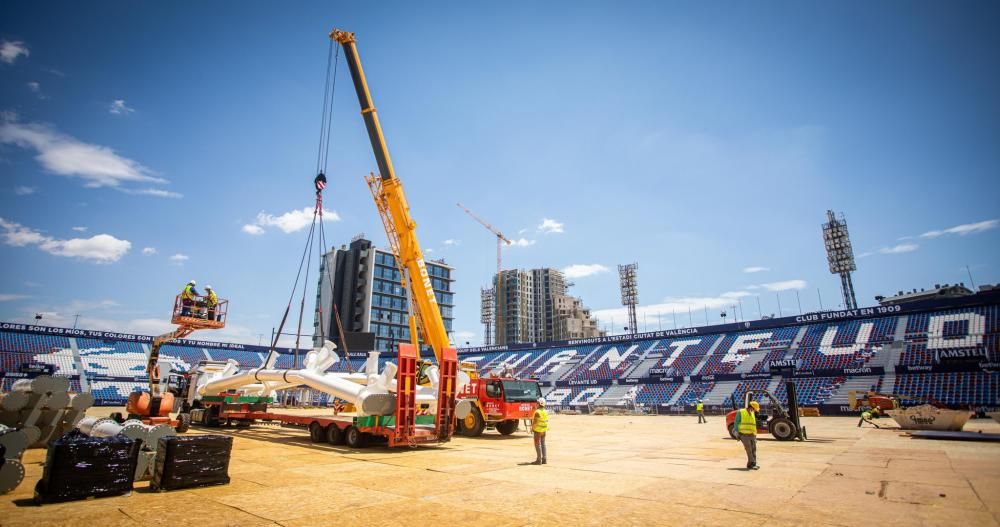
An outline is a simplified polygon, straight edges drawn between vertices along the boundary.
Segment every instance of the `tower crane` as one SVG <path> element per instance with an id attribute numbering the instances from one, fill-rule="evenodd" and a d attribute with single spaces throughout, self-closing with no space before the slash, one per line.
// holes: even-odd
<path id="1" fill-rule="evenodd" d="M 486 325 L 484 339 L 484 345 L 490 345 L 491 343 L 493 317 L 496 305 L 495 298 L 495 289 L 483 289 L 482 294 L 481 301 L 483 305 L 482 311 L 483 315 L 481 321 Z M 475 220 L 496 236 L 497 240 L 497 264 L 496 279 L 499 283 L 499 276 L 502 269 L 502 248 L 504 244 L 509 245 L 513 243 L 507 238 L 496 228 L 478 216 L 460 203 L 456 205 L 463 210 Z"/>

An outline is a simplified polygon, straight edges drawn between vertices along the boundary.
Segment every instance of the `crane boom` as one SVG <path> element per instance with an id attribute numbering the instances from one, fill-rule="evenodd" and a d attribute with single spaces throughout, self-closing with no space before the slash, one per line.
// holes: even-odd
<path id="1" fill-rule="evenodd" d="M 359 58 L 354 33 L 334 29 L 329 36 L 343 47 L 366 127 L 379 170 L 379 177 L 368 180 L 392 247 L 410 293 L 410 305 L 417 320 L 410 320 L 411 337 L 415 342 L 418 327 L 425 343 L 431 346 L 439 365 L 445 349 L 452 349 L 416 233 L 416 224 L 411 215 L 402 184 L 395 174 L 388 149 Z"/>
<path id="2" fill-rule="evenodd" d="M 512 244 L 511 240 L 507 238 L 496 228 L 478 216 L 470 210 L 460 203 L 457 203 L 457 206 L 462 209 L 475 220 L 482 225 L 508 245 Z"/>

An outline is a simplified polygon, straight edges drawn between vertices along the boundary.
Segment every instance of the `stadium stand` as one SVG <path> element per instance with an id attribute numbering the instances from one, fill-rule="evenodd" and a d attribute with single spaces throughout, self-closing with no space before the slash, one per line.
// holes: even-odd
<path id="1" fill-rule="evenodd" d="M 460 350 L 459 360 L 474 363 L 482 376 L 509 366 L 517 377 L 538 379 L 553 406 L 615 405 L 633 403 L 642 406 L 690 406 L 700 397 L 710 406 L 728 407 L 748 389 L 771 388 L 780 399 L 787 398 L 779 372 L 771 373 L 774 361 L 795 363 L 792 375 L 801 405 L 827 407 L 843 405 L 850 390 L 880 389 L 910 396 L 931 398 L 951 406 L 1000 406 L 997 365 L 1000 356 L 1000 293 L 990 293 L 989 301 L 948 300 L 926 308 L 869 310 L 868 316 L 811 314 L 802 317 L 688 330 L 683 333 L 624 339 L 589 340 L 583 345 L 565 342 L 529 346 Z M 24 367 L 49 365 L 58 374 L 70 377 L 75 390 L 89 384 L 100 404 L 120 404 L 132 390 L 142 389 L 149 338 L 130 340 L 96 332 L 54 329 L 49 335 L 6 323 L 0 331 L 0 373 L 4 390 L 24 375 Z M 173 343 L 163 346 L 160 356 L 181 371 L 205 359 L 237 361 L 243 369 L 260 367 L 269 350 L 265 347 L 215 344 L 198 341 L 198 345 Z M 355 356 L 332 367 L 330 371 L 360 371 L 366 359 Z M 274 367 L 293 368 L 294 355 L 282 349 Z M 379 360 L 380 368 L 395 357 L 385 353 Z"/>

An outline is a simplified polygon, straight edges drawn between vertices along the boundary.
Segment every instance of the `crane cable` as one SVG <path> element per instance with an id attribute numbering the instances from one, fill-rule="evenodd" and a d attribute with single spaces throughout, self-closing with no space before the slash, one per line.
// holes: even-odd
<path id="1" fill-rule="evenodd" d="M 309 232 L 286 308 L 272 341 L 268 359 L 274 354 L 288 317 L 300 279 L 303 284 L 297 328 L 294 356 L 294 368 L 298 368 L 302 321 L 304 317 L 304 305 L 311 262 L 309 258 L 315 239 L 316 224 L 318 219 L 322 231 L 322 191 L 326 184 L 325 172 L 327 167 L 333 115 L 333 96 L 335 92 L 336 76 L 339 63 L 339 48 L 332 39 L 328 52 L 319 142 L 316 167 L 317 176 L 314 180 L 316 191 L 316 203 Z M 321 234 L 322 241 L 318 248 L 321 255 L 325 245 L 325 235 Z M 319 325 L 322 337 L 322 324 Z M 305 275 L 303 278 L 303 267 L 305 267 Z M 322 315 L 322 307 L 319 314 Z"/>
<path id="2" fill-rule="evenodd" d="M 326 175 L 328 165 L 334 108 L 334 99 L 339 63 L 340 46 L 331 38 L 328 53 L 323 110 L 321 121 L 321 127 L 319 151 L 317 157 L 317 175 L 314 181 L 317 197 L 317 204 L 314 214 L 314 223 L 318 214 L 319 228 L 318 256 L 322 260 L 327 245 L 323 221 L 322 191 L 325 187 L 327 182 Z M 353 367 L 348 355 L 348 351 L 336 298 L 334 298 L 333 279 L 329 266 L 324 265 L 330 290 L 330 296 L 333 309 L 343 356 L 347 366 L 348 372 L 353 373 Z M 325 340 L 323 317 L 322 295 L 319 296 L 317 308 L 320 322 L 319 327 L 321 339 Z M 331 56 L 332 58 L 332 76 L 331 73 Z"/>

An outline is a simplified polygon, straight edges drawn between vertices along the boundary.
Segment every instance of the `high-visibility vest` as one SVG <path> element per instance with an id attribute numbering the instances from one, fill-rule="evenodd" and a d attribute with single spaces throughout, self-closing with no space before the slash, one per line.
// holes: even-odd
<path id="1" fill-rule="evenodd" d="M 192 290 L 192 286 L 189 284 L 187 284 L 184 289 L 181 295 L 182 299 L 189 300 L 194 300 L 195 296 Z"/>
<path id="2" fill-rule="evenodd" d="M 215 291 L 211 291 L 207 296 L 207 305 L 210 307 L 215 307 L 218 303 L 218 299 L 216 293 L 213 292 Z"/>
<path id="3" fill-rule="evenodd" d="M 755 414 L 746 409 L 739 410 L 740 422 L 737 432 L 741 435 L 756 435 L 757 431 Z"/>
<path id="4" fill-rule="evenodd" d="M 543 408 L 539 408 L 535 410 L 533 416 L 533 420 L 535 424 L 533 426 L 533 432 L 547 432 L 548 426 L 548 415 L 547 411 Z"/>
<path id="5" fill-rule="evenodd" d="M 701 412 L 703 411 L 703 403 L 699 402 L 696 405 L 696 411 Z"/>

